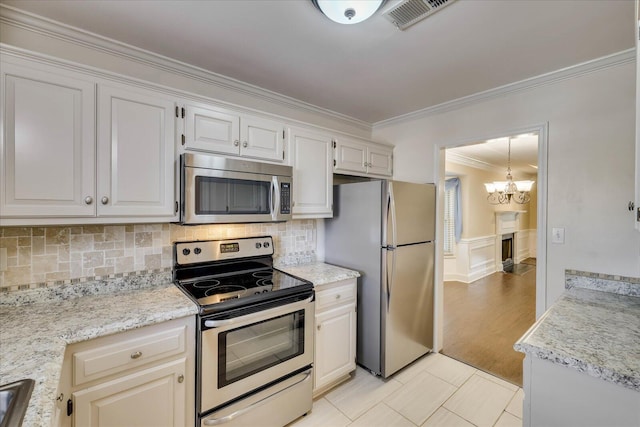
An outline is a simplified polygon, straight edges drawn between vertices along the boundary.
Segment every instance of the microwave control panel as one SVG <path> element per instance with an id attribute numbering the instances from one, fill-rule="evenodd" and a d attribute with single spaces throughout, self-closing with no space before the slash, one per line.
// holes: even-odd
<path id="1" fill-rule="evenodd" d="M 291 183 L 280 183 L 280 214 L 291 214 Z"/>

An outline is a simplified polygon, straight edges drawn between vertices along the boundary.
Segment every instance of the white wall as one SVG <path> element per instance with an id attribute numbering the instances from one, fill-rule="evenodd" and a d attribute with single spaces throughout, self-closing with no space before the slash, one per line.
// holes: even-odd
<path id="1" fill-rule="evenodd" d="M 452 147 L 465 142 L 508 134 L 510 130 L 548 123 L 547 238 L 546 307 L 556 300 L 564 290 L 564 269 L 571 269 L 628 276 L 640 276 L 640 234 L 634 228 L 633 215 L 627 209 L 627 204 L 634 196 L 635 66 L 631 61 L 556 82 L 478 102 L 450 111 L 374 126 L 373 139 L 394 143 L 394 178 L 419 182 L 437 182 L 436 157 L 438 147 Z M 566 242 L 562 245 L 550 244 L 551 227 L 565 227 Z"/>

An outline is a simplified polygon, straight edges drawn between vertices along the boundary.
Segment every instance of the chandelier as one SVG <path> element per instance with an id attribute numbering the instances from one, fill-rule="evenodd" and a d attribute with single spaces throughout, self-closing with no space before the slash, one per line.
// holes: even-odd
<path id="1" fill-rule="evenodd" d="M 512 200 L 519 204 L 526 204 L 531 200 L 530 193 L 534 181 L 513 181 L 510 163 L 511 143 L 511 139 L 509 136 L 508 143 L 508 160 L 506 181 L 496 181 L 489 183 L 484 183 L 487 192 L 489 193 L 487 198 L 490 204 L 496 205 L 501 204 L 509 204 Z"/>

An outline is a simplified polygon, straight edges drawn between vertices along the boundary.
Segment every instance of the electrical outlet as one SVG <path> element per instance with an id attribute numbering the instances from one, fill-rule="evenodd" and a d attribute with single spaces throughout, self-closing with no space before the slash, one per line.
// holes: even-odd
<path id="1" fill-rule="evenodd" d="M 557 244 L 564 244 L 565 240 L 565 228 L 553 228 L 552 231 L 552 243 Z"/>
<path id="2" fill-rule="evenodd" d="M 0 248 L 0 272 L 8 270 L 7 269 L 7 249 L 5 248 Z"/>

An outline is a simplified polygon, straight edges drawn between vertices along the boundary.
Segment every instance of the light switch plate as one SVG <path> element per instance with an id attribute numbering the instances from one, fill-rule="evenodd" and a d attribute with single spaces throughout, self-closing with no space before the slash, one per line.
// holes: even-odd
<path id="1" fill-rule="evenodd" d="M 553 228 L 552 231 L 552 243 L 557 244 L 564 244 L 565 240 L 565 228 Z"/>

